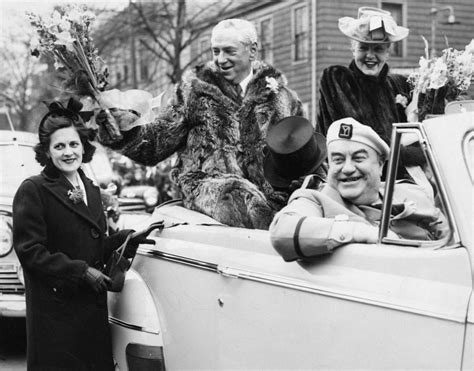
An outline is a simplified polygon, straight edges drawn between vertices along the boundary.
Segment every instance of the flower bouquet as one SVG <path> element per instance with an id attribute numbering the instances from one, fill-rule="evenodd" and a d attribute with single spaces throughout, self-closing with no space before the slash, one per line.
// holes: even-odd
<path id="1" fill-rule="evenodd" d="M 152 111 L 148 104 L 152 98 L 151 94 L 140 90 L 133 90 L 122 92 L 116 89 L 105 91 L 105 88 L 108 84 L 108 69 L 104 62 L 99 56 L 90 34 L 90 27 L 96 16 L 84 6 L 72 5 L 67 5 L 59 11 L 55 10 L 50 17 L 45 19 L 31 12 L 27 13 L 30 23 L 36 30 L 38 37 L 37 42 L 32 45 L 32 53 L 35 57 L 42 54 L 54 62 L 54 66 L 59 73 L 59 77 L 63 80 L 63 88 L 65 92 L 79 96 L 86 107 L 91 110 L 98 109 L 104 109 L 108 119 L 100 121 L 107 134 L 108 141 L 115 141 L 122 138 L 119 128 L 108 108 L 114 108 L 127 109 L 134 108 L 133 112 L 139 115 Z M 124 107 L 131 102 L 136 102 L 138 107 Z"/>
<path id="2" fill-rule="evenodd" d="M 473 55 L 474 51 L 474 39 L 466 46 L 464 51 L 459 51 L 452 48 L 448 48 L 443 50 L 440 57 L 428 58 L 428 42 L 424 37 L 426 56 L 420 58 L 419 67 L 418 71 L 409 75 L 408 80 L 413 89 L 413 102 L 417 104 L 418 112 L 418 120 L 423 121 L 430 114 L 443 114 L 446 102 L 457 100 L 460 94 L 468 89 L 470 85 L 474 67 Z"/>

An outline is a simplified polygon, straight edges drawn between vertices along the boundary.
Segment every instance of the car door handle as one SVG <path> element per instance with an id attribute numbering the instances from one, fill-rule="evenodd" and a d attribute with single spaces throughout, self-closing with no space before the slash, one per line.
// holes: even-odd
<path id="1" fill-rule="evenodd" d="M 239 272 L 237 269 L 225 266 L 218 265 L 217 268 L 217 272 L 223 276 L 228 277 L 235 278 L 239 278 L 240 276 Z"/>

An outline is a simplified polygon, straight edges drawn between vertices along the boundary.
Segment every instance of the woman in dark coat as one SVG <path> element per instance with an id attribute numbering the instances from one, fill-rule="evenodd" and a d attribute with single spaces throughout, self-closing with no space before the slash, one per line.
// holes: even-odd
<path id="1" fill-rule="evenodd" d="M 123 243 L 130 230 L 125 230 L 109 237 L 105 235 L 106 223 L 101 201 L 99 188 L 88 179 L 80 168 L 81 164 L 91 160 L 95 149 L 89 140 L 93 139 L 93 132 L 85 127 L 78 113 L 81 103 L 71 100 L 67 109 L 56 101 L 49 106 L 49 112 L 42 120 L 39 127 L 39 144 L 35 147 L 36 159 L 45 168 L 40 175 L 30 177 L 23 182 L 16 193 L 13 204 L 13 238 L 15 250 L 24 269 L 26 292 L 27 330 L 27 358 L 28 370 L 114 370 L 111 342 L 108 324 L 107 297 L 107 285 L 110 279 L 100 271 L 113 250 Z M 138 245 L 132 238 L 126 252 L 128 256 L 133 255 Z"/>
<path id="2" fill-rule="evenodd" d="M 325 136 L 328 128 L 334 121 L 346 117 L 351 117 L 373 128 L 386 142 L 390 143 L 393 122 L 407 122 L 405 109 L 409 101 L 410 88 L 404 76 L 389 73 L 389 68 L 386 62 L 389 56 L 391 43 L 400 41 L 408 35 L 408 29 L 397 25 L 389 12 L 374 8 L 364 7 L 359 9 L 359 18 L 344 17 L 339 20 L 339 30 L 351 40 L 353 59 L 348 67 L 336 65 L 324 69 L 320 84 L 320 95 L 317 130 Z"/>

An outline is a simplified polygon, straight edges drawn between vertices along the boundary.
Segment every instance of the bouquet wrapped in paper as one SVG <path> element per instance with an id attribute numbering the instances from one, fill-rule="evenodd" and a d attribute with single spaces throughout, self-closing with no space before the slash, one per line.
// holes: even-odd
<path id="1" fill-rule="evenodd" d="M 427 115 L 434 114 L 443 114 L 446 103 L 458 99 L 461 93 L 469 89 L 474 68 L 473 53 L 474 55 L 474 39 L 461 51 L 452 48 L 448 48 L 443 50 L 440 57 L 428 58 L 428 43 L 424 37 L 426 56 L 420 58 L 418 71 L 413 73 L 408 77 L 408 81 L 413 89 L 413 97 L 412 104 L 416 105 L 418 112 L 418 120 L 423 121 Z"/>
<path id="2" fill-rule="evenodd" d="M 54 61 L 54 66 L 59 73 L 58 76 L 63 79 L 63 90 L 67 93 L 79 96 L 84 104 L 87 110 L 96 110 L 105 109 L 108 119 L 101 121 L 108 133 L 108 137 L 114 141 L 122 137 L 119 129 L 108 109 L 117 108 L 128 110 L 140 117 L 133 126 L 140 125 L 143 120 L 151 121 L 153 114 L 152 107 L 152 95 L 142 90 L 130 90 L 123 92 L 116 89 L 110 90 L 104 90 L 108 84 L 108 71 L 104 61 L 100 58 L 90 35 L 90 28 L 96 16 L 84 6 L 70 5 L 63 8 L 61 12 L 55 10 L 50 17 L 45 19 L 34 13 L 27 13 L 30 23 L 35 29 L 38 35 L 36 43 L 32 47 L 32 54 L 36 56 L 42 54 Z"/>

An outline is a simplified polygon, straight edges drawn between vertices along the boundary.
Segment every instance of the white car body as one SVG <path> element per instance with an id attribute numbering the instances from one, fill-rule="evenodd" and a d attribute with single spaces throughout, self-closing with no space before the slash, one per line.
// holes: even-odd
<path id="1" fill-rule="evenodd" d="M 152 221 L 165 220 L 165 229 L 151 233 L 157 244 L 140 246 L 122 292 L 110 295 L 109 307 L 115 357 L 120 369 L 226 369 L 431 369 L 474 370 L 474 304 L 472 299 L 474 271 L 473 220 L 474 140 L 474 113 L 464 113 L 444 116 L 415 124 L 395 124 L 394 132 L 417 134 L 427 151 L 453 233 L 448 243 L 429 244 L 405 242 L 396 243 L 385 238 L 377 244 L 348 244 L 327 255 L 310 260 L 287 263 L 273 250 L 267 231 L 226 227 L 203 215 L 185 209 L 177 203 L 161 205 L 141 227 Z M 389 168 L 397 159 L 392 157 Z M 140 361 L 143 368 L 136 368 Z"/>

